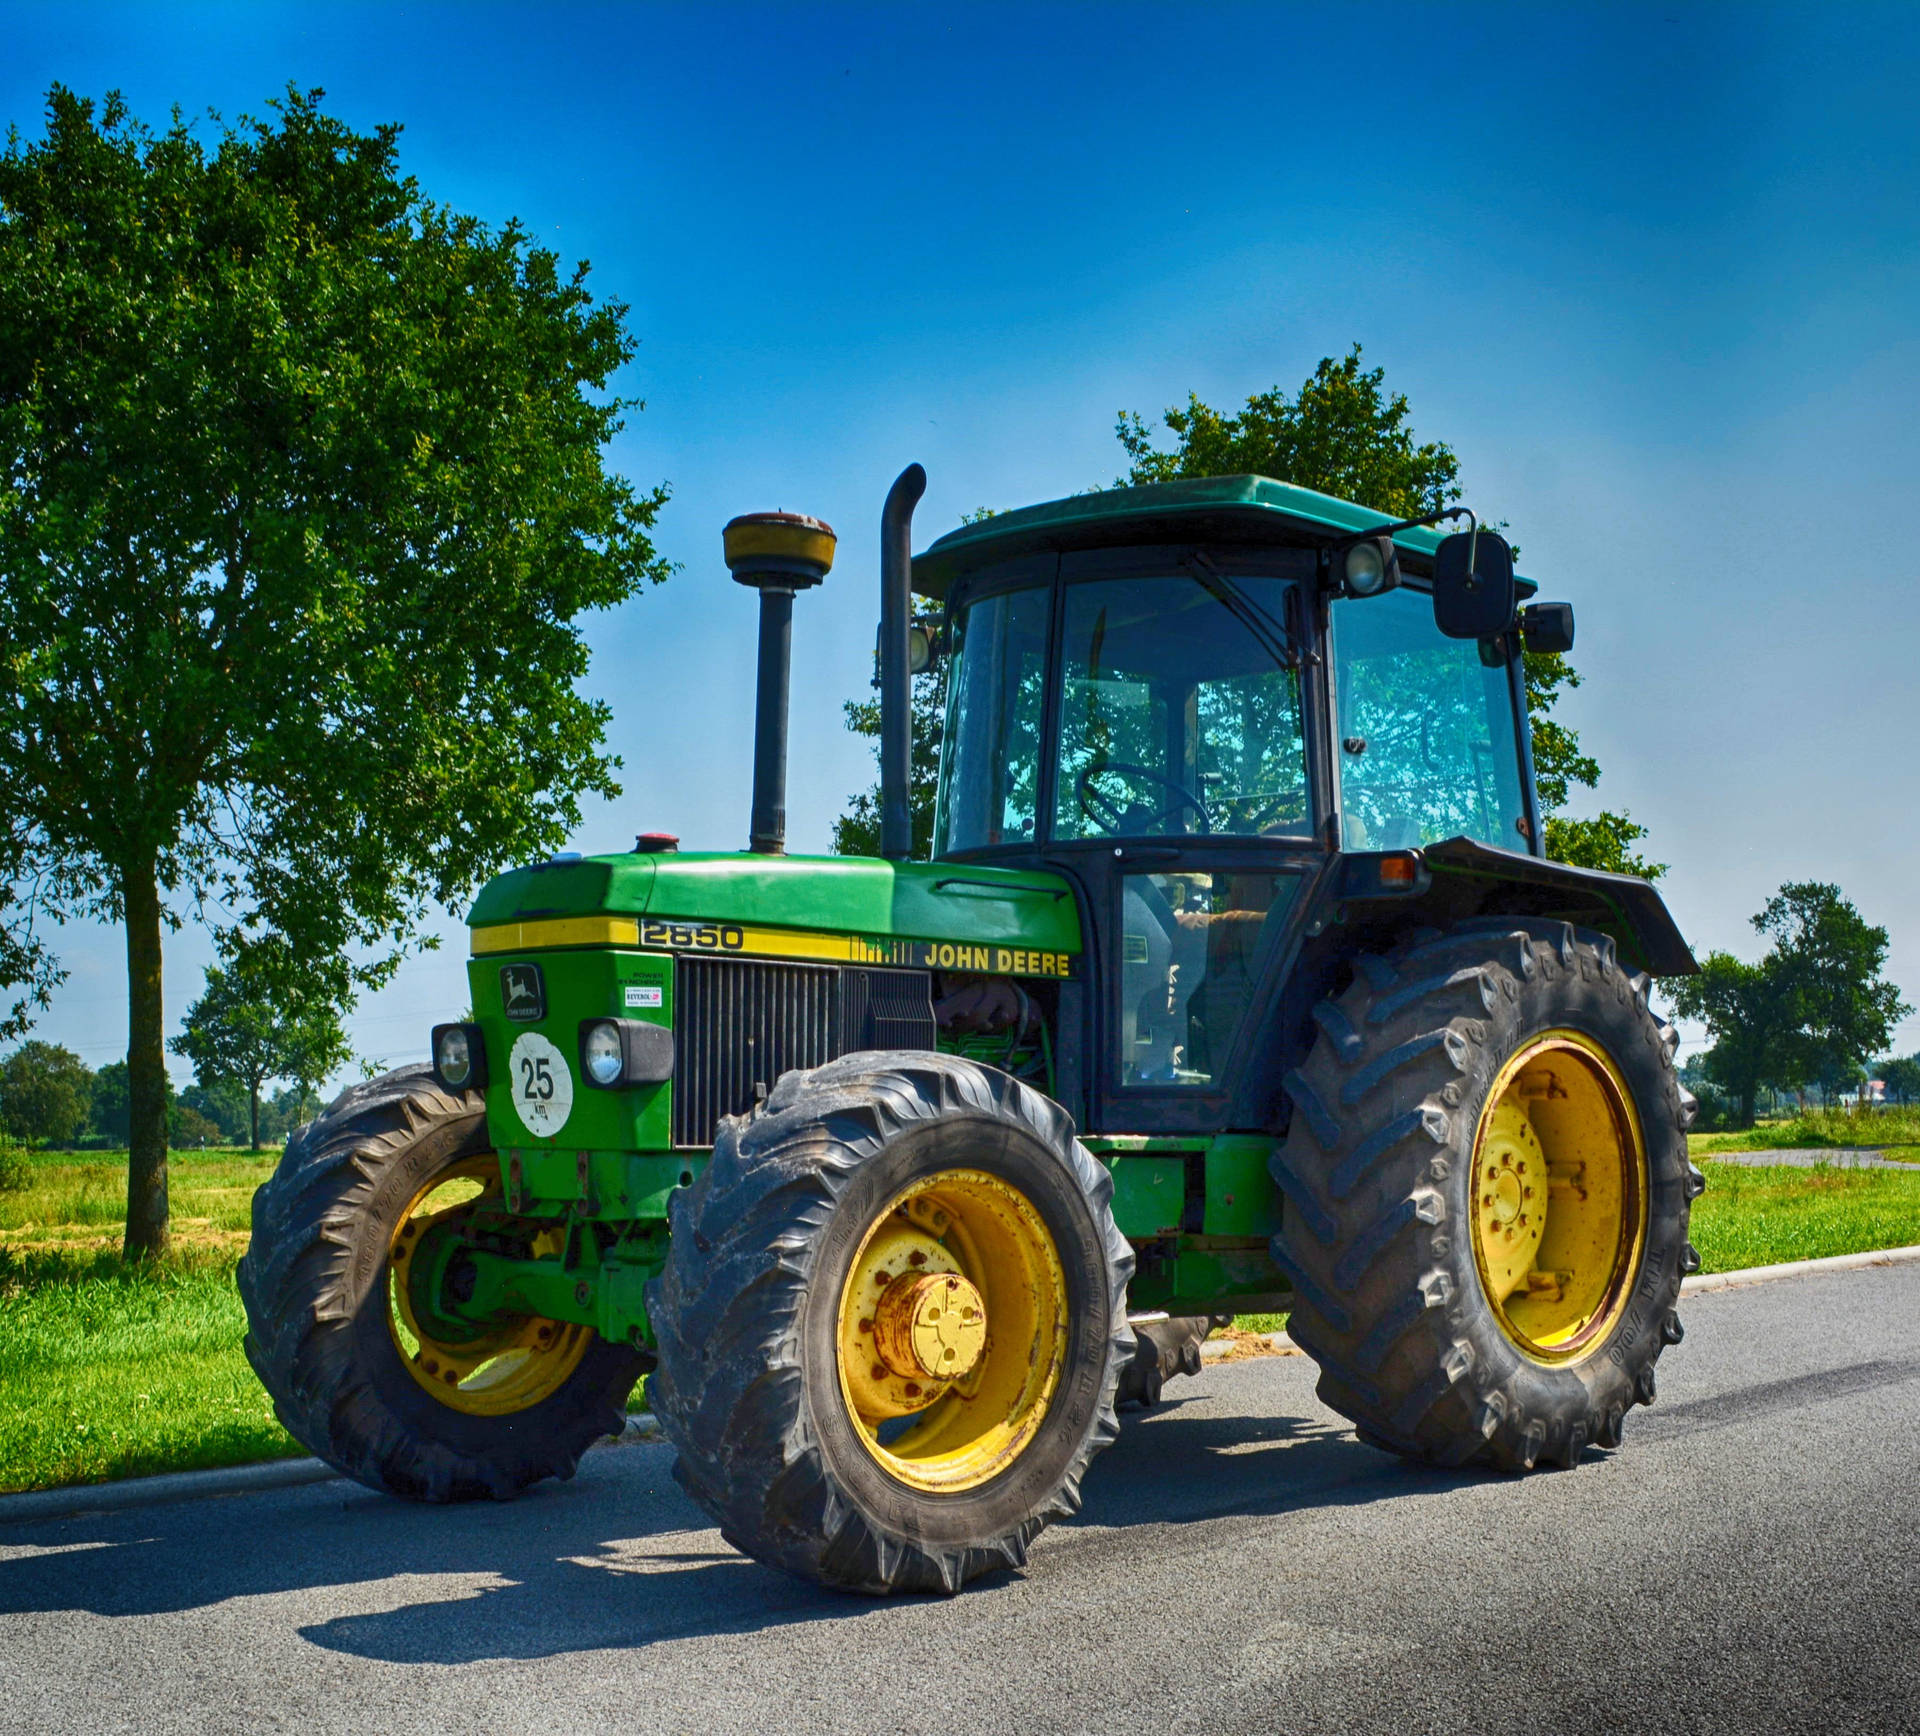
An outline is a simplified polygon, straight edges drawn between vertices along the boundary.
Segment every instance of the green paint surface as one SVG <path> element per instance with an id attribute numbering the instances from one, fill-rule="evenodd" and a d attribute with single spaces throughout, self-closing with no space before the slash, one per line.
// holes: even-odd
<path id="1" fill-rule="evenodd" d="M 671 1026 L 674 979 L 670 955 L 599 948 L 493 955 L 468 960 L 473 1012 L 483 1031 L 490 1073 L 487 1092 L 489 1132 L 497 1149 L 562 1150 L 569 1165 L 578 1149 L 606 1148 L 661 1151 L 671 1145 L 671 1083 L 626 1090 L 605 1090 L 586 1084 L 579 1063 L 579 1025 L 585 1018 L 618 1017 Z M 535 1133 L 516 1112 L 512 1097 L 531 1083 L 516 1075 L 512 1052 L 517 1039 L 530 1031 L 546 1038 L 560 1054 L 571 1075 L 573 1102 L 567 1118 L 550 1137 Z M 502 1006 L 503 966 L 536 964 L 542 973 L 546 1004 L 543 1018 L 528 1023 L 506 1019 Z M 628 1006 L 626 990 L 661 990 L 659 1006 Z M 570 1172 L 564 1198 L 575 1194 Z"/>
<path id="2" fill-rule="evenodd" d="M 1065 880 L 1048 874 L 955 863 L 891 862 L 877 859 L 674 852 L 657 856 L 617 855 L 538 865 L 502 874 L 483 888 L 467 919 L 471 927 L 600 914 L 730 921 L 740 924 L 974 944 L 989 943 L 1074 953 L 1082 947 L 1077 908 Z"/>

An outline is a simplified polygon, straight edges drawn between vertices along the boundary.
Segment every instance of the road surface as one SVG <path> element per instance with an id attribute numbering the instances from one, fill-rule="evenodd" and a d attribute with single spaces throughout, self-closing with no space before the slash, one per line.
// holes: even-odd
<path id="1" fill-rule="evenodd" d="M 591 1453 L 578 1478 L 508 1506 L 412 1509 L 341 1483 L 0 1529 L 0 1731 L 54 1733 L 671 1731 L 1048 1732 L 1598 1731 L 1920 1731 L 1920 1265 L 1794 1279 L 1689 1299 L 1686 1340 L 1661 1362 L 1659 1404 L 1630 1415 L 1625 1450 L 1522 1480 L 1420 1472 L 1365 1447 L 1312 1397 L 1312 1366 L 1299 1356 L 1225 1364 L 1180 1383 L 1094 1467 L 1083 1517 L 1042 1537 L 1029 1569 L 946 1600 L 852 1601 L 786 1579 L 732 1553 L 673 1484 L 664 1445 Z"/>

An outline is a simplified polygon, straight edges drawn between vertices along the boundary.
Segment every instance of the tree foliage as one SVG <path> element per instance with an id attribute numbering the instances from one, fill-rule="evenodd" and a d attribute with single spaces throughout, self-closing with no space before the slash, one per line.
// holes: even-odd
<path id="1" fill-rule="evenodd" d="M 23 1043 L 0 1063 L 0 1127 L 23 1141 L 68 1146 L 90 1125 L 92 1075 L 79 1056 L 64 1047 L 36 1040 Z"/>
<path id="2" fill-rule="evenodd" d="M 912 679 L 910 783 L 909 795 L 913 856 L 920 859 L 931 855 L 940 748 L 945 712 L 944 661 Z M 833 852 L 843 855 L 879 856 L 881 841 L 881 792 L 877 784 L 851 798 L 848 811 L 834 821 Z M 881 727 L 879 700 L 845 701 L 844 710 L 849 731 L 874 741 L 877 758 Z"/>
<path id="3" fill-rule="evenodd" d="M 361 983 L 380 981 L 433 902 L 451 903 L 503 864 L 553 847 L 578 821 L 580 795 L 616 791 L 601 707 L 576 694 L 587 654 L 575 619 L 665 576 L 647 535 L 665 493 L 638 493 L 601 464 L 626 404 L 605 389 L 634 351 L 620 303 L 598 302 L 515 222 L 495 229 L 429 201 L 399 169 L 397 127 L 359 135 L 323 111 L 320 93 L 289 92 L 268 120 L 149 131 L 112 95 L 99 107 L 55 86 L 41 140 L 10 138 L 0 171 L 0 757 L 11 830 L 9 885 L 55 917 L 86 914 L 126 923 L 131 1004 L 129 1250 L 159 1251 L 167 1241 L 161 928 L 187 906 L 234 912 L 228 927 L 280 935 L 301 959 L 359 953 Z M 51 965 L 18 921 L 0 963 L 30 997 Z"/>
<path id="4" fill-rule="evenodd" d="M 169 1046 L 194 1063 L 197 1083 L 207 1089 L 226 1081 L 246 1091 L 250 1148 L 259 1150 L 261 1092 L 268 1080 L 291 1080 L 308 1091 L 347 1061 L 349 1051 L 341 1015 L 350 998 L 344 962 L 319 972 L 297 960 L 284 937 L 271 934 L 228 943 L 226 963 L 208 968 L 203 994 L 188 1008 L 181 1033 Z"/>
<path id="5" fill-rule="evenodd" d="M 1881 1079 L 1888 1096 L 1903 1105 L 1920 1101 L 1920 1055 L 1905 1057 L 1891 1057 L 1876 1064 L 1874 1074 Z"/>
<path id="6" fill-rule="evenodd" d="M 1159 450 L 1140 415 L 1122 412 L 1117 435 L 1131 462 L 1118 487 L 1233 474 L 1263 475 L 1365 505 L 1403 519 L 1435 512 L 1459 499 L 1457 455 L 1444 442 L 1415 442 L 1406 396 L 1385 390 L 1383 369 L 1365 370 L 1357 343 L 1343 359 L 1324 358 L 1291 400 L 1279 386 L 1251 396 L 1238 416 L 1222 414 L 1189 393 L 1187 407 L 1166 409 L 1162 420 L 1177 442 L 1172 451 Z"/>

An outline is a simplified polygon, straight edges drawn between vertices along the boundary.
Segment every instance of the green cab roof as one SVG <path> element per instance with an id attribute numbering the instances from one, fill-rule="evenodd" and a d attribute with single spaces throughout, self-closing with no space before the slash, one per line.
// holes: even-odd
<path id="1" fill-rule="evenodd" d="M 946 533 L 913 561 L 913 587 L 920 594 L 942 600 L 957 573 L 983 564 L 1037 552 L 1191 538 L 1242 541 L 1292 540 L 1288 532 L 1324 542 L 1395 523 L 1392 516 L 1300 486 L 1256 475 L 1236 475 L 1114 488 L 1008 511 Z M 1396 546 L 1416 556 L 1430 557 L 1447 531 L 1418 526 L 1395 533 Z"/>

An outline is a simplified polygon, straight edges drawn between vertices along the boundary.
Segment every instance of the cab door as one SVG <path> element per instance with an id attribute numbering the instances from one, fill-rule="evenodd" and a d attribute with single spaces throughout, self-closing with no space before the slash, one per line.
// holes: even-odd
<path id="1" fill-rule="evenodd" d="M 1324 829 L 1308 767 L 1308 658 L 1300 589 L 1312 578 L 1314 555 L 1304 550 L 1235 551 L 1186 546 L 1062 556 L 1057 612 L 1057 669 L 1046 856 L 1084 886 L 1100 985 L 1088 1081 L 1091 1128 L 1200 1133 L 1229 1125 L 1246 1068 L 1241 1058 L 1268 1009 L 1304 877 L 1322 860 Z"/>

